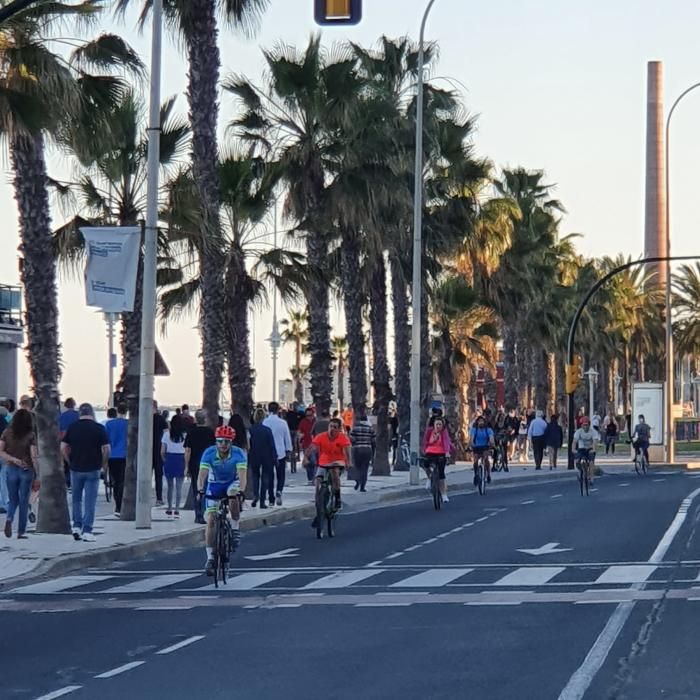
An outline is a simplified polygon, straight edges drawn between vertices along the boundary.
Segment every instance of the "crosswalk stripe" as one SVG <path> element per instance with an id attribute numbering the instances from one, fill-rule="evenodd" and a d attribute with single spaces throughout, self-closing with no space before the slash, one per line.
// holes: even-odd
<path id="1" fill-rule="evenodd" d="M 470 567 L 461 569 L 430 569 L 392 584 L 389 586 L 393 588 L 414 587 L 438 587 L 443 586 L 473 571 Z"/>
<path id="2" fill-rule="evenodd" d="M 334 573 L 316 580 L 304 586 L 303 589 L 340 588 L 344 588 L 364 580 L 385 571 L 384 569 L 373 569 L 369 570 L 363 569 Z"/>
<path id="3" fill-rule="evenodd" d="M 501 586 L 524 586 L 541 585 L 545 584 L 557 575 L 564 571 L 566 567 L 539 567 L 535 568 L 521 567 L 499 579 L 492 585 Z"/>
<path id="4" fill-rule="evenodd" d="M 19 587 L 7 592 L 15 594 L 48 594 L 57 593 L 77 587 L 99 582 L 111 578 L 109 575 L 75 575 L 73 576 L 68 576 Z"/>
<path id="5" fill-rule="evenodd" d="M 619 583 L 623 584 L 630 583 L 638 583 L 645 582 L 652 574 L 657 569 L 657 565 L 628 565 L 624 566 L 611 566 L 602 573 L 594 583 L 597 584 L 606 584 Z"/>
<path id="6" fill-rule="evenodd" d="M 137 593 L 144 593 L 149 592 L 195 578 L 199 578 L 200 574 L 168 574 L 154 576 L 110 588 L 102 592 L 108 594 Z"/>
<path id="7" fill-rule="evenodd" d="M 270 582 L 286 577 L 293 572 L 285 571 L 261 572 L 248 573 L 237 575 L 227 581 L 227 583 L 220 586 L 219 590 L 233 590 L 237 591 L 244 590 L 250 590 Z M 204 587 L 195 589 L 199 591 L 214 590 L 214 583 Z"/>

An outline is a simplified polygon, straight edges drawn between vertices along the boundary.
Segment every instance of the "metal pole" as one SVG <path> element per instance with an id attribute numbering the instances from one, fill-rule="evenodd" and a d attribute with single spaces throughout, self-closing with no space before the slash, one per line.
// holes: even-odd
<path id="1" fill-rule="evenodd" d="M 157 237 L 160 144 L 160 90 L 163 0 L 153 0 L 152 15 L 152 39 L 147 174 L 147 203 L 144 254 L 142 324 L 137 471 L 136 528 L 151 528 L 151 482 L 153 439 L 153 406 L 155 349 Z"/>
<path id="2" fill-rule="evenodd" d="M 422 290 L 422 229 L 423 187 L 423 98 L 424 38 L 427 19 L 435 0 L 430 0 L 424 13 L 420 28 L 419 42 L 416 111 L 414 188 L 414 223 L 412 278 L 412 321 L 410 395 L 410 449 L 411 453 L 410 484 L 415 485 L 419 483 L 419 467 L 418 460 L 421 436 L 420 423 L 421 408 L 420 404 L 421 394 L 421 312 Z"/>
<path id="3" fill-rule="evenodd" d="M 278 401 L 278 396 L 277 367 L 279 351 L 281 344 L 281 337 L 279 331 L 279 327 L 277 309 L 277 287 L 273 284 L 273 312 L 272 333 L 268 340 L 270 342 L 272 351 L 272 381 L 273 385 L 272 396 L 272 401 Z M 275 198 L 274 203 L 273 235 L 274 247 L 276 250 L 278 239 L 277 198 Z"/>
<path id="4" fill-rule="evenodd" d="M 108 348 L 109 358 L 108 383 L 109 389 L 107 407 L 113 407 L 114 403 L 114 358 L 115 314 L 108 312 L 104 314 L 107 325 Z"/>
<path id="5" fill-rule="evenodd" d="M 595 413 L 594 399 L 595 381 L 599 373 L 594 369 L 590 368 L 585 374 L 589 379 L 589 419 L 592 421 L 593 416 Z"/>
<path id="6" fill-rule="evenodd" d="M 674 374 L 672 320 L 672 287 L 670 257 L 671 253 L 670 198 L 670 183 L 669 160 L 670 156 L 669 141 L 671 119 L 677 106 L 686 95 L 700 86 L 700 81 L 690 86 L 678 96 L 669 111 L 666 122 L 665 139 L 665 170 L 666 218 L 666 252 L 667 256 L 666 269 L 665 308 L 666 354 L 666 383 L 665 422 L 666 461 L 672 464 L 675 460 L 674 427 L 673 413 L 674 399 Z"/>

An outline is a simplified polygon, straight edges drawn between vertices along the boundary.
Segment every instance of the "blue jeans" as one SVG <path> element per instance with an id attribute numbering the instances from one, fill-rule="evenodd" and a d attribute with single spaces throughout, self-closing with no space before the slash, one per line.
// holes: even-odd
<path id="1" fill-rule="evenodd" d="M 100 469 L 87 472 L 82 472 L 71 470 L 73 527 L 85 533 L 91 533 L 93 528 L 96 505 L 100 481 Z"/>
<path id="2" fill-rule="evenodd" d="M 8 505 L 9 498 L 7 484 L 7 465 L 0 461 L 0 507 L 7 509 Z"/>
<path id="3" fill-rule="evenodd" d="M 12 465 L 4 465 L 3 470 L 6 474 L 9 499 L 7 511 L 7 521 L 12 522 L 14 518 L 15 511 L 19 508 L 19 513 L 18 534 L 24 534 L 26 531 L 31 486 L 34 479 L 34 473 L 33 469 L 25 469 Z"/>

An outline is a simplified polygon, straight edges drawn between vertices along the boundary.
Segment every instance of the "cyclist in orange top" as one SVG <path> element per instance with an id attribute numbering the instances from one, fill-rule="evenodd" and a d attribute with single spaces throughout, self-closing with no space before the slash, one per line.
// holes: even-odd
<path id="1" fill-rule="evenodd" d="M 312 443 L 306 451 L 304 459 L 304 467 L 312 453 L 316 454 L 318 467 L 316 473 L 316 492 L 318 493 L 322 480 L 322 470 L 330 470 L 330 474 L 335 501 L 336 510 L 341 508 L 340 480 L 340 469 L 351 466 L 351 443 L 348 437 L 342 431 L 342 424 L 339 418 L 334 418 L 329 421 L 328 431 L 317 435 L 313 439 Z"/>

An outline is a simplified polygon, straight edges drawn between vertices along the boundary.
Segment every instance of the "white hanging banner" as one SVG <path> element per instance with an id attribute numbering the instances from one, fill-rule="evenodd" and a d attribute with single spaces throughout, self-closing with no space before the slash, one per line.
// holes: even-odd
<path id="1" fill-rule="evenodd" d="M 134 306 L 141 235 L 141 227 L 81 227 L 80 230 L 84 237 L 87 255 L 85 274 L 86 302 L 88 306 L 97 307 L 106 312 L 132 312 Z"/>

